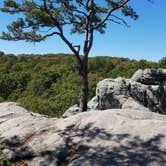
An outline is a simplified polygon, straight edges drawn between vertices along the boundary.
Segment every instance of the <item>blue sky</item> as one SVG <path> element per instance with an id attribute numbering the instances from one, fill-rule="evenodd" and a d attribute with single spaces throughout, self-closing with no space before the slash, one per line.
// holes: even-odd
<path id="1" fill-rule="evenodd" d="M 166 0 L 154 0 L 154 4 L 150 4 L 145 0 L 132 0 L 132 4 L 139 15 L 139 20 L 135 21 L 128 19 L 127 20 L 131 27 L 129 28 L 111 23 L 109 27 L 104 35 L 97 33 L 95 34 L 95 38 L 93 47 L 90 53 L 90 56 L 113 56 L 126 57 L 132 59 L 144 59 L 152 61 L 159 61 L 162 57 L 166 56 L 166 18 L 165 20 L 166 14 Z M 16 42 L 11 42 L 0 40 L 0 51 L 4 51 L 6 53 L 12 53 L 16 54 L 27 53 L 37 53 L 41 54 L 48 53 L 72 53 L 59 38 L 53 37 L 43 42 L 34 44 L 32 43 L 27 43 L 22 41 Z M 6 14 L 0 13 L 0 23 L 1 21 L 0 29 L 0 33 L 5 30 L 5 26 L 13 20 L 13 16 L 8 15 Z M 69 35 L 70 39 L 73 43 L 78 44 L 81 40 L 80 36 L 73 36 Z M 0 1 L 0 5 L 1 5 L 3 1 Z"/>

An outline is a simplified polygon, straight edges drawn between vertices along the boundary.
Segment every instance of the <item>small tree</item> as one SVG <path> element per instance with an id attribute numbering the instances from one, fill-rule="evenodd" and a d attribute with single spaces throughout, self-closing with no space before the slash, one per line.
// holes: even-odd
<path id="1" fill-rule="evenodd" d="M 127 3 L 132 0 L 65 0 L 21 0 L 4 0 L 3 6 L 0 11 L 14 15 L 20 13 L 18 19 L 7 26 L 9 33 L 3 32 L 0 39 L 10 40 L 14 41 L 23 40 L 31 42 L 39 42 L 43 41 L 48 38 L 55 35 L 59 36 L 70 49 L 76 58 L 77 60 L 77 64 L 81 82 L 81 86 L 80 105 L 81 111 L 87 111 L 88 89 L 88 56 L 93 44 L 94 36 L 94 32 L 97 31 L 103 34 L 109 22 L 127 25 L 126 21 L 119 16 L 128 16 L 135 20 L 139 17 L 138 16 L 131 6 Z M 79 44 L 74 45 L 69 39 L 66 34 L 66 31 L 64 30 L 66 27 L 70 29 L 71 34 L 80 34 L 84 35 L 83 45 Z M 120 13 L 117 12 L 120 11 Z"/>

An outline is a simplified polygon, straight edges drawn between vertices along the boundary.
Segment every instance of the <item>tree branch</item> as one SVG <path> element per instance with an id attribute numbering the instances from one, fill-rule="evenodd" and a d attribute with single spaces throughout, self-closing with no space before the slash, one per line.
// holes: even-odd
<path id="1" fill-rule="evenodd" d="M 123 0 L 118 6 L 111 9 L 105 17 L 100 23 L 93 27 L 93 29 L 97 29 L 101 26 L 108 20 L 112 13 L 118 9 L 122 8 L 125 4 L 126 4 L 131 0 Z"/>
<path id="2" fill-rule="evenodd" d="M 123 19 L 115 15 L 110 15 L 113 17 L 118 20 L 120 21 L 117 21 L 113 19 L 109 18 L 108 21 L 111 21 L 118 24 L 128 26 L 126 27 L 130 27 L 127 22 Z"/>
<path id="3" fill-rule="evenodd" d="M 76 57 L 79 64 L 82 64 L 82 61 L 79 54 L 80 48 L 77 50 L 73 47 L 76 47 L 71 44 L 73 43 L 70 43 L 68 39 L 64 36 L 63 31 L 61 31 L 59 35 L 61 38 L 63 40 L 73 53 L 75 57 Z"/>
<path id="4" fill-rule="evenodd" d="M 46 39 L 48 37 L 50 37 L 54 35 L 60 35 L 60 33 L 58 32 L 53 32 L 49 34 L 47 34 L 36 40 L 36 42 L 39 42 Z"/>
<path id="5" fill-rule="evenodd" d="M 55 19 L 47 8 L 47 5 L 46 0 L 43 0 L 43 3 L 44 9 L 46 12 L 50 17 L 55 24 L 55 26 L 59 29 L 60 29 L 60 25 L 58 21 L 56 20 L 58 19 Z"/>
<path id="6" fill-rule="evenodd" d="M 71 12 L 76 12 L 85 16 L 86 17 L 88 17 L 86 13 L 77 9 L 70 8 L 67 4 L 66 6 L 66 3 L 64 3 L 64 7 L 68 10 L 73 11 Z"/>

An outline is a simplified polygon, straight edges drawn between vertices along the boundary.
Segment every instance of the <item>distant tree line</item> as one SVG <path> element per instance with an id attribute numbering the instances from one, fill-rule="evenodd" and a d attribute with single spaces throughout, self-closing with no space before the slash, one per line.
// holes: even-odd
<path id="1" fill-rule="evenodd" d="M 75 59 L 73 55 L 59 54 L 33 55 L 24 55 L 24 54 L 16 56 L 12 54 L 5 54 L 2 52 L 0 52 L 0 102 L 7 101 L 14 101 L 20 103 L 28 109 L 32 111 L 40 113 L 51 116 L 55 116 L 59 117 L 71 106 L 75 104 L 79 103 L 79 95 L 80 83 L 78 77 L 77 71 L 75 69 Z M 145 60 L 135 61 L 137 60 L 130 60 L 126 58 L 106 57 L 89 57 L 89 67 L 88 71 L 89 79 L 89 100 L 95 95 L 96 83 L 105 78 L 115 78 L 120 76 L 130 78 L 134 72 L 140 68 L 166 68 L 166 58 L 162 58 L 159 62 L 149 62 Z"/>

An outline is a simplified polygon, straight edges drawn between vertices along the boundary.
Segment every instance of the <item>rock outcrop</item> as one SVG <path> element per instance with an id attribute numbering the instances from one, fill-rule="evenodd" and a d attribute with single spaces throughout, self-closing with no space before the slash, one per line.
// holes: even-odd
<path id="1" fill-rule="evenodd" d="M 142 106 L 143 107 L 150 111 L 157 112 L 162 114 L 166 114 L 166 69 L 147 69 L 143 70 L 139 70 L 133 75 L 131 79 L 120 78 L 114 79 L 105 79 L 101 81 L 97 84 L 96 95 L 88 104 L 89 109 L 101 110 L 117 108 L 121 108 L 142 109 Z M 131 104 L 131 100 L 134 104 Z"/>
<path id="2" fill-rule="evenodd" d="M 63 115 L 63 118 L 66 118 L 72 116 L 76 114 L 81 113 L 81 110 L 79 106 L 77 105 L 73 105 L 75 106 L 71 106 Z"/>
<path id="3" fill-rule="evenodd" d="M 22 107 L 15 103 L 0 103 L 0 140 L 4 148 L 2 153 L 13 161 L 26 161 L 29 166 L 107 166 L 120 166 L 124 165 L 141 166 L 165 166 L 166 160 L 166 116 L 147 111 L 127 109 L 114 109 L 103 111 L 91 111 L 78 114 L 65 119 L 51 118 L 37 114 L 31 113 Z M 126 94 L 125 90 L 129 83 L 123 80 L 123 88 L 120 89 L 116 87 L 121 93 L 122 97 L 116 99 L 125 104 L 129 100 L 135 101 L 131 98 L 125 99 Z M 105 83 L 105 89 L 110 89 L 111 86 L 107 87 Z M 117 101 L 117 103 L 120 108 L 120 104 Z M 108 104 L 112 106 L 112 102 Z M 137 109 L 139 105 L 135 105 Z M 111 81 L 105 81 L 109 83 Z"/>
<path id="4" fill-rule="evenodd" d="M 139 70 L 133 75 L 131 79 L 134 81 L 139 82 L 146 85 L 154 85 L 165 84 L 166 82 L 166 69 L 149 69 L 141 70 L 141 69 Z"/>

